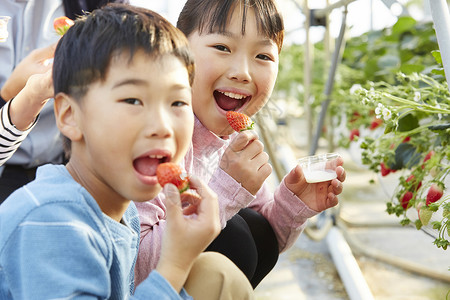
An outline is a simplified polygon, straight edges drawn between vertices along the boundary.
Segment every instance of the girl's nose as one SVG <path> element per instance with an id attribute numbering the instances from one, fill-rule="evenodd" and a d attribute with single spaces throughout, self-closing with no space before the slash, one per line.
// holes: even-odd
<path id="1" fill-rule="evenodd" d="M 247 58 L 243 57 L 235 59 L 233 63 L 230 66 L 228 78 L 232 80 L 240 82 L 247 83 L 251 81 L 251 75 L 249 62 Z"/>

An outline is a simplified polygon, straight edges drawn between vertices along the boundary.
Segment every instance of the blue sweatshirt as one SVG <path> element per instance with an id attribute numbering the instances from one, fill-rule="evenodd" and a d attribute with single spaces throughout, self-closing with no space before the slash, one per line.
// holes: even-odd
<path id="1" fill-rule="evenodd" d="M 46 165 L 38 169 L 36 180 L 14 192 L 0 207 L 0 299 L 165 299 L 192 299 L 183 289 L 179 295 L 164 278 L 154 270 L 145 281 L 140 284 L 133 296 L 134 284 L 134 268 L 138 251 L 140 228 L 136 207 L 131 202 L 120 224 L 103 213 L 94 198 L 72 178 L 65 167 L 61 165 Z"/>

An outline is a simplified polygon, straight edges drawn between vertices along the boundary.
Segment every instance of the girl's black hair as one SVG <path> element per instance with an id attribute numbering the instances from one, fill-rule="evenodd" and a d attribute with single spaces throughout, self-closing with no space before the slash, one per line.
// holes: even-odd
<path id="1" fill-rule="evenodd" d="M 177 27 L 187 36 L 197 30 L 201 33 L 212 33 L 216 32 L 220 33 L 224 32 L 233 12 L 238 8 L 242 8 L 242 35 L 245 31 L 246 17 L 249 9 L 253 9 L 256 16 L 257 28 L 260 33 L 274 41 L 278 47 L 278 52 L 281 52 L 284 36 L 284 26 L 282 17 L 277 8 L 274 0 L 187 0 L 179 16 L 177 23 Z"/>
<path id="2" fill-rule="evenodd" d="M 130 56 L 130 62 L 136 50 L 142 50 L 149 55 L 156 57 L 168 54 L 179 58 L 184 64 L 188 70 L 190 82 L 192 85 L 194 73 L 194 62 L 188 47 L 188 42 L 183 33 L 158 14 L 146 9 L 124 4 L 110 4 L 77 19 L 74 24 L 60 40 L 55 51 L 53 70 L 53 78 L 55 95 L 61 92 L 65 93 L 77 99 L 82 98 L 86 93 L 90 84 L 99 80 L 104 80 L 113 56 L 128 52 Z"/>

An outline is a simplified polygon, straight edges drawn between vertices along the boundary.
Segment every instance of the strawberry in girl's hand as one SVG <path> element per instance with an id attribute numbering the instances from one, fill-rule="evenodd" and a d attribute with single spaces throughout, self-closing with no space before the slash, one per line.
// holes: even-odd
<path id="1" fill-rule="evenodd" d="M 74 21 L 67 17 L 63 16 L 55 19 L 54 18 L 53 26 L 56 32 L 61 36 L 63 36 L 72 25 L 74 25 Z"/>
<path id="2" fill-rule="evenodd" d="M 158 165 L 156 172 L 157 177 L 159 184 L 163 187 L 165 184 L 170 183 L 174 184 L 180 192 L 180 194 L 184 192 L 189 189 L 189 177 L 184 174 L 180 166 L 174 163 L 166 162 L 168 163 L 163 163 Z"/>
<path id="3" fill-rule="evenodd" d="M 251 118 L 246 115 L 245 114 L 233 111 L 227 111 L 226 115 L 227 119 L 228 122 L 233 129 L 238 132 L 246 130 L 250 130 L 253 129 L 254 123 L 251 119 Z"/>
<path id="4" fill-rule="evenodd" d="M 443 191 L 444 187 L 442 183 L 433 183 L 430 188 L 427 194 L 426 200 L 426 204 L 428 207 L 428 205 L 437 201 L 443 196 Z"/>

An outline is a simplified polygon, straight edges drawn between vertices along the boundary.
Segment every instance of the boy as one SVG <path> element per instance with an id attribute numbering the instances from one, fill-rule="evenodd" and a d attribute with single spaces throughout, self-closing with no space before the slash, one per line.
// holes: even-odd
<path id="1" fill-rule="evenodd" d="M 131 200 L 144 201 L 155 196 L 160 190 L 155 174 L 158 164 L 165 161 L 180 162 L 189 146 L 193 128 L 190 87 L 193 77 L 193 62 L 184 36 L 164 19 L 152 12 L 123 5 L 112 5 L 79 19 L 60 41 L 55 52 L 53 75 L 55 97 L 55 115 L 58 128 L 69 141 L 70 157 L 67 165 L 46 165 L 38 169 L 36 180 L 13 193 L 0 207 L 0 299 L 7 299 L 99 299 L 127 299 L 134 293 L 136 299 L 191 299 L 182 287 L 191 283 L 190 273 L 197 265 L 197 258 L 219 231 L 217 199 L 208 187 L 195 178 L 191 177 L 191 187 L 197 190 L 201 198 L 196 218 L 183 218 L 181 211 L 180 196 L 174 185 L 165 185 L 168 226 L 163 242 L 161 258 L 155 271 L 134 291 L 134 266 L 138 250 L 140 229 L 137 211 Z M 232 274 L 240 283 L 237 288 L 247 288 L 237 273 Z M 209 288 L 224 291 L 223 281 Z"/>

